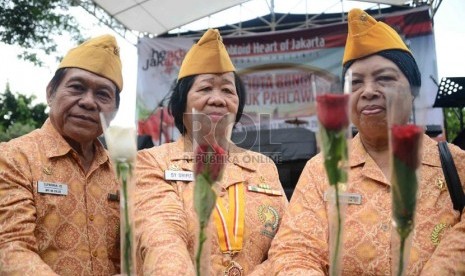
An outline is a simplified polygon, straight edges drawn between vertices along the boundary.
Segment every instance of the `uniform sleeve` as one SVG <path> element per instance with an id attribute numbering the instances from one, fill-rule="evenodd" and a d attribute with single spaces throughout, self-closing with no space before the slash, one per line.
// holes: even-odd
<path id="1" fill-rule="evenodd" d="M 281 199 L 282 210 L 286 210 L 289 203 L 284 189 L 281 182 L 280 181 L 278 169 L 274 163 L 272 163 L 273 169 L 273 174 L 275 178 L 277 183 L 279 183 L 279 188 L 283 196 L 280 197 Z M 270 160 L 270 162 L 274 162 L 272 161 Z"/>
<path id="2" fill-rule="evenodd" d="M 328 227 L 326 211 L 322 193 L 317 181 L 323 181 L 314 176 L 318 175 L 318 170 L 316 173 L 310 160 L 306 165 L 300 177 L 290 203 L 284 216 L 279 230 L 272 243 L 269 254 L 269 258 L 271 262 L 271 272 L 275 275 L 323 275 L 327 274 L 328 262 L 328 247 L 327 243 L 328 237 Z"/>
<path id="3" fill-rule="evenodd" d="M 268 259 L 263 262 L 255 267 L 253 271 L 249 274 L 247 275 L 252 276 L 264 276 L 271 275 L 271 263 Z"/>
<path id="4" fill-rule="evenodd" d="M 461 221 L 452 227 L 444 236 L 431 257 L 424 267 L 421 274 L 423 276 L 432 275 L 465 275 L 465 212 L 461 217 Z"/>
<path id="5" fill-rule="evenodd" d="M 34 233 L 36 226 L 36 210 L 33 192 L 33 187 L 32 178 L 30 175 L 30 166 L 26 156 L 23 152 L 7 143 L 0 144 L 0 252 L 0 267 L 1 275 L 57 275 L 53 271 L 39 256 L 37 243 Z"/>
<path id="6" fill-rule="evenodd" d="M 138 262 L 138 271 L 143 275 L 194 275 L 194 271 L 193 262 L 188 251 L 187 240 L 187 219 L 181 199 L 172 185 L 164 180 L 163 172 L 160 165 L 148 151 L 143 151 L 138 154 L 136 169 L 136 193 L 135 212 L 136 238 Z"/>
<path id="7" fill-rule="evenodd" d="M 465 211 L 463 209 L 460 221 L 449 229 L 443 236 L 439 244 L 426 264 L 423 269 L 421 275 L 465 275 Z M 465 161 L 465 152 L 454 146 L 449 146 L 462 184 L 462 187 L 465 191 Z"/>
<path id="8" fill-rule="evenodd" d="M 279 179 L 279 174 L 276 166 L 271 159 L 267 159 L 271 167 L 268 171 L 270 171 L 272 175 L 271 179 L 276 180 L 274 183 L 277 183 L 277 186 L 273 187 L 273 189 L 277 189 L 281 191 L 282 195 L 279 200 L 280 210 L 286 211 L 288 204 L 288 200 L 285 193 L 284 189 Z M 262 276 L 271 275 L 271 269 L 272 269 L 270 260 L 268 259 L 255 267 L 253 271 L 248 275 L 253 276 Z M 282 220 L 278 226 L 278 230 L 279 228 L 282 222 Z"/>

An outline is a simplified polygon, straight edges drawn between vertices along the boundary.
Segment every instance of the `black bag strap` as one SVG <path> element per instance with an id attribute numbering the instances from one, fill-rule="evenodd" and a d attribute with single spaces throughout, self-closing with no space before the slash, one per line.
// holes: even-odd
<path id="1" fill-rule="evenodd" d="M 448 188 L 451 199 L 453 204 L 453 208 L 461 213 L 462 213 L 463 209 L 465 206 L 465 196 L 455 165 L 454 161 L 448 147 L 447 142 L 441 140 L 438 144 L 440 155 L 441 163 L 443 171 Z"/>

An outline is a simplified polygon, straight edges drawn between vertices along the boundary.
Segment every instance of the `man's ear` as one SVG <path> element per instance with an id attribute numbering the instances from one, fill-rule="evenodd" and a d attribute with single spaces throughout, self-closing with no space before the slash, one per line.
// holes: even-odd
<path id="1" fill-rule="evenodd" d="M 46 88 L 46 97 L 48 106 L 50 106 L 51 102 L 53 99 L 55 93 L 52 93 L 52 87 L 51 82 L 49 82 Z"/>

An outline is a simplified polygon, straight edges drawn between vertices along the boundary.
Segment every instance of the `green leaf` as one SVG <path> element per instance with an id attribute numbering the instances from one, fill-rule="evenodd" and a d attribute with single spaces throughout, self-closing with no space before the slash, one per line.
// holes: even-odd
<path id="1" fill-rule="evenodd" d="M 121 244 L 122 255 L 122 259 L 123 263 L 122 268 L 125 275 L 131 276 L 131 272 L 134 268 L 133 269 L 134 264 L 132 259 L 133 245 L 133 232 L 131 227 L 132 223 L 129 216 L 129 192 L 128 181 L 132 175 L 132 169 L 133 167 L 131 163 L 127 161 L 122 161 L 118 160 L 116 163 L 116 170 L 118 179 L 121 181 L 121 201 L 123 205 L 122 208 L 124 214 L 121 218 L 121 223 L 123 239 L 123 244 Z"/>
<path id="2" fill-rule="evenodd" d="M 212 186 L 204 174 L 199 174 L 196 178 L 194 189 L 194 207 L 196 212 L 198 216 L 200 226 L 204 227 L 208 222 L 214 207 L 216 203 L 216 193 L 212 190 L 211 186 Z"/>
<path id="3" fill-rule="evenodd" d="M 323 127 L 320 128 L 320 133 L 323 143 L 322 147 L 324 158 L 324 163 L 330 185 L 335 185 L 338 183 L 343 183 L 347 182 L 348 177 L 346 168 L 343 167 L 346 166 L 348 158 L 348 153 L 347 140 L 345 134 L 345 130 L 338 131 L 328 130 Z"/>
<path id="4" fill-rule="evenodd" d="M 117 177 L 121 179 L 123 182 L 123 184 L 127 182 L 128 178 L 129 176 L 130 178 L 130 174 L 132 171 L 132 167 L 130 163 L 126 161 L 117 161 Z"/>
<path id="5" fill-rule="evenodd" d="M 413 228 L 413 222 L 416 206 L 417 199 L 416 201 L 418 186 L 417 175 L 415 171 L 410 168 L 397 158 L 393 156 L 393 173 L 391 182 L 391 186 L 393 198 L 393 218 L 396 224 L 396 228 L 402 238 L 406 238 Z"/>

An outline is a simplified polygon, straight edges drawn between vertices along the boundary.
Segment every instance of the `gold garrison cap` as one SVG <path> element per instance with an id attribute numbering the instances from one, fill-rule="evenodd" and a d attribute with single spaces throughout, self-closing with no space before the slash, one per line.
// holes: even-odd
<path id="1" fill-rule="evenodd" d="M 343 60 L 343 64 L 351 60 L 358 59 L 385 50 L 395 49 L 404 51 L 411 54 L 411 52 L 407 47 L 397 32 L 388 25 L 375 19 L 364 11 L 360 9 L 352 9 L 348 14 L 348 33 Z"/>
<path id="2" fill-rule="evenodd" d="M 221 35 L 217 29 L 208 29 L 198 42 L 192 46 L 186 55 L 182 63 L 178 76 L 178 80 L 184 77 L 198 74 L 217 73 L 222 73 L 235 71 L 235 68 L 223 43 Z"/>
<path id="3" fill-rule="evenodd" d="M 104 77 L 114 82 L 120 91 L 123 89 L 122 66 L 119 54 L 119 49 L 115 37 L 111 35 L 103 35 L 91 39 L 70 50 L 62 60 L 58 68 L 80 68 Z"/>

